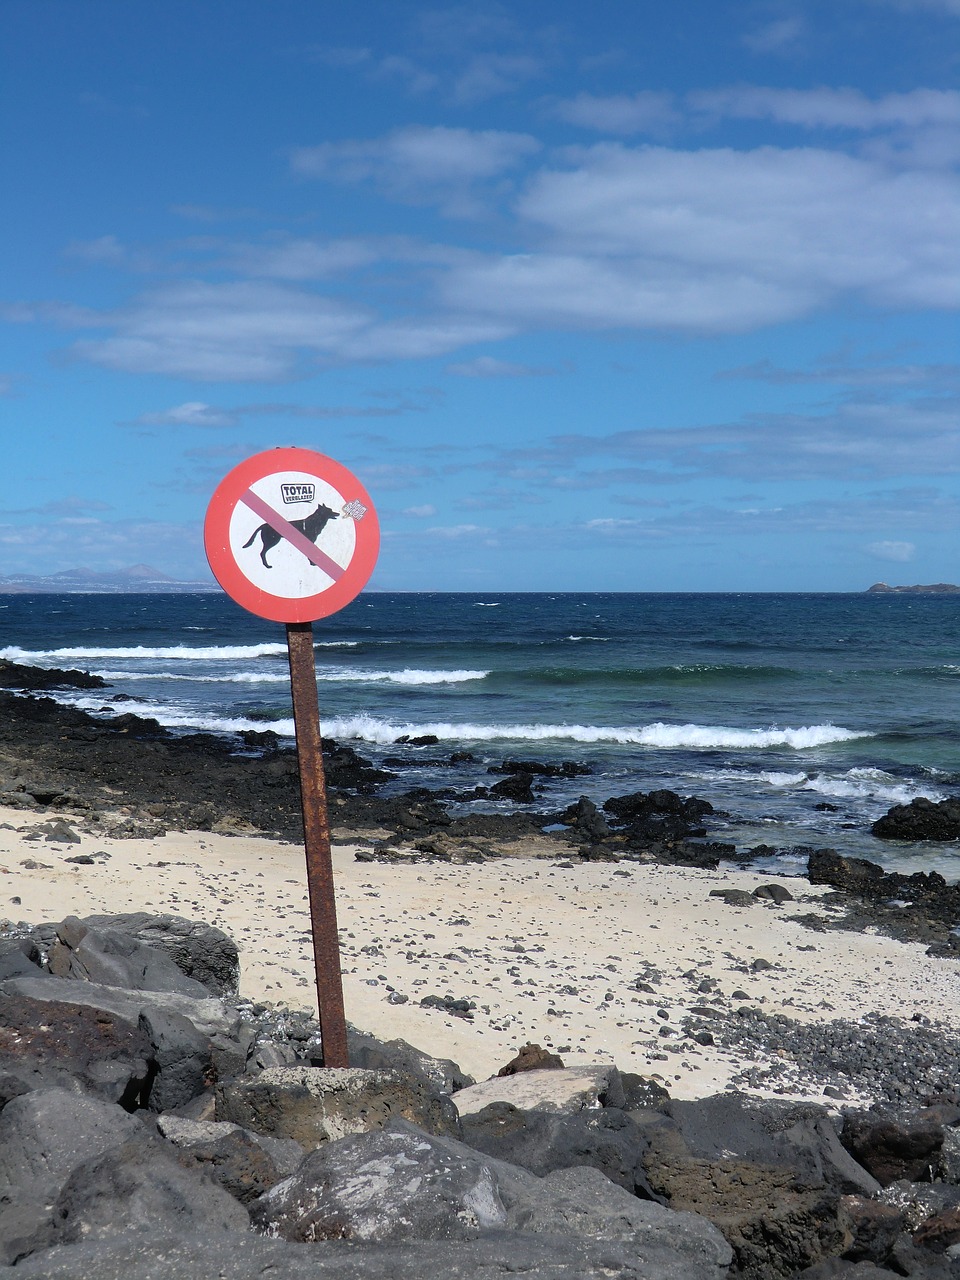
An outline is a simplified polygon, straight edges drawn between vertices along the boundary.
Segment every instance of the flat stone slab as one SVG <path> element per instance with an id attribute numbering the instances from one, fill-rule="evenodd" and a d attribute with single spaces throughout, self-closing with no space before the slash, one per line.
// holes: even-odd
<path id="1" fill-rule="evenodd" d="M 623 1107 L 626 1100 L 619 1072 L 615 1066 L 599 1065 L 560 1069 L 545 1069 L 526 1071 L 504 1077 L 495 1077 L 457 1092 L 452 1098 L 461 1117 L 476 1114 L 492 1103 L 508 1103 L 522 1110 L 537 1110 L 571 1114 L 588 1109 L 599 1109 L 605 1106 Z"/>

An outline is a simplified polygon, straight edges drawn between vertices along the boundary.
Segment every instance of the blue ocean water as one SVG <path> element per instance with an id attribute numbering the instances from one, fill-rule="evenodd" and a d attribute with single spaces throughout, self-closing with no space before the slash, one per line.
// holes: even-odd
<path id="1" fill-rule="evenodd" d="M 593 769 L 589 776 L 548 782 L 541 803 L 546 813 L 585 793 L 599 802 L 612 794 L 666 787 L 705 798 L 729 814 L 718 830 L 742 845 L 828 845 L 903 869 L 935 869 L 960 878 L 960 848 L 878 842 L 866 828 L 891 805 L 922 794 L 934 799 L 960 791 L 960 597 L 947 595 L 817 594 L 367 594 L 314 628 L 322 730 L 377 760 L 401 754 L 410 764 L 398 786 L 489 783 L 488 767 L 506 758 L 581 761 Z M 0 656 L 38 665 L 77 666 L 101 675 L 114 687 L 105 693 L 67 692 L 60 699 L 96 712 L 119 692 L 141 700 L 135 709 L 175 729 L 293 731 L 283 628 L 245 613 L 223 595 L 70 595 L 0 596 Z M 473 753 L 477 763 L 452 770 L 435 762 L 456 751 Z M 398 736 L 437 736 L 435 746 L 396 746 Z"/>

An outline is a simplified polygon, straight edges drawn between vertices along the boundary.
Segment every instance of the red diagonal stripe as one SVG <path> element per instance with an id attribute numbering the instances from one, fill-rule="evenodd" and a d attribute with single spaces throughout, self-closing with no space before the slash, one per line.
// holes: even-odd
<path id="1" fill-rule="evenodd" d="M 319 549 L 288 521 L 251 490 L 247 490 L 239 499 L 267 523 L 283 538 L 305 555 L 309 561 L 322 570 L 335 581 L 339 580 L 346 570 Z"/>

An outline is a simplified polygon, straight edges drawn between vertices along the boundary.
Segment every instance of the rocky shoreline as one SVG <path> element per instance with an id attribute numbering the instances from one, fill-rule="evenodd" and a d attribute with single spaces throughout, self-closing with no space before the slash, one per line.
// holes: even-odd
<path id="1" fill-rule="evenodd" d="M 0 804 L 29 811 L 74 814 L 107 836 L 158 836 L 168 829 L 263 835 L 300 843 L 302 827 L 296 754 L 269 731 L 238 734 L 235 741 L 208 733 L 173 734 L 156 722 L 116 708 L 127 703 L 122 695 L 104 699 L 110 717 L 94 716 L 41 695 L 57 688 L 107 688 L 104 681 L 85 672 L 35 668 L 0 660 Z M 377 768 L 350 746 L 325 741 L 324 756 L 332 835 L 360 836 L 365 848 L 357 855 L 370 861 L 413 862 L 427 860 L 474 862 L 501 855 L 512 844 L 535 841 L 543 851 L 583 860 L 614 862 L 621 859 L 714 869 L 724 860 L 739 867 L 778 851 L 762 845 L 742 849 L 710 838 L 711 802 L 662 790 L 610 798 L 599 808 L 587 797 L 559 812 L 545 812 L 533 784 L 551 776 L 576 777 L 577 762 L 506 761 L 490 771 L 498 778 L 482 791 L 456 787 L 456 768 L 466 762 L 460 752 L 450 756 L 451 785 L 441 790 L 397 789 L 401 758 L 388 758 L 391 769 Z M 843 858 L 830 849 L 806 848 L 810 883 L 832 886 L 838 910 L 828 927 L 861 931 L 869 928 L 902 940 L 924 943 L 933 955 L 960 957 L 960 885 L 950 885 L 937 873 L 896 874 L 861 859 Z M 960 797 L 937 803 L 922 799 L 894 807 L 871 828 L 880 839 L 960 841 Z M 488 797 L 522 806 L 510 812 L 464 812 L 465 802 Z M 808 921 L 813 929 L 826 927 L 822 917 Z"/>
<path id="2" fill-rule="evenodd" d="M 529 1045 L 499 1078 L 477 1085 L 453 1062 L 352 1030 L 349 1071 L 323 1069 L 319 1024 L 306 1012 L 238 999 L 237 947 L 226 934 L 194 918 L 101 914 L 0 928 L 0 1257 L 13 1275 L 134 1280 L 289 1276 L 491 1277 L 519 1270 L 536 1277 L 689 1280 L 960 1276 L 960 1030 L 918 1012 L 799 1021 L 692 969 L 683 978 L 693 995 L 672 1009 L 656 965 L 646 965 L 631 984 L 637 998 L 665 1019 L 644 1058 L 694 1061 L 699 1046 L 714 1046 L 740 1062 L 730 1091 L 700 1100 L 671 1098 L 664 1078 L 628 1073 L 608 1063 L 574 1067 Z M 296 759 L 268 733 L 233 743 L 205 734 L 173 735 L 137 716 L 92 717 L 37 694 L 97 678 L 4 665 L 0 679 L 0 802 L 25 817 L 19 840 L 47 835 L 68 849 L 72 823 L 100 837 L 153 837 L 176 830 L 301 839 Z M 506 762 L 489 788 L 520 807 L 512 813 L 463 813 L 462 791 L 405 791 L 350 748 L 328 743 L 327 768 L 334 830 L 357 835 L 356 859 L 390 864 L 493 862 L 514 842 L 561 870 L 585 863 L 707 868 L 764 854 L 711 842 L 709 801 L 661 792 L 612 797 L 599 808 L 586 799 L 554 815 L 531 803 L 535 781 L 576 763 Z M 937 963 L 958 958 L 959 889 L 935 875 L 895 876 L 868 862 L 810 849 L 807 872 L 819 898 L 775 884 L 708 891 L 730 918 L 771 909 L 812 931 L 879 933 L 924 946 Z M 893 838 L 949 838 L 960 805 L 901 805 L 881 820 Z M 748 950 L 727 959 L 747 987 L 771 964 Z M 456 1020 L 453 997 L 428 995 L 439 1017 Z M 826 1104 L 749 1096 L 756 1093 L 818 1095 Z"/>
<path id="3" fill-rule="evenodd" d="M 546 1280 L 725 1280 L 813 1280 L 905 1276 L 937 1280 L 960 1276 L 960 1098 L 955 1090 L 926 1093 L 914 1076 L 909 1097 L 831 1111 L 817 1104 L 762 1100 L 734 1092 L 683 1102 L 651 1079 L 606 1065 L 573 1067 L 529 1044 L 491 1080 L 476 1084 L 451 1061 L 350 1031 L 350 1069 L 324 1069 L 319 1026 L 307 1016 L 236 1000 L 237 948 L 223 932 L 171 916 L 63 919 L 0 945 L 0 1272 L 49 1280 L 195 1280 L 216 1275 L 242 1280 L 265 1276 L 419 1279 L 425 1274 L 478 1279 L 519 1272 Z M 880 1060 L 908 1049 L 892 1019 L 860 1051 Z M 960 1050 L 936 1064 L 954 1079 Z"/>

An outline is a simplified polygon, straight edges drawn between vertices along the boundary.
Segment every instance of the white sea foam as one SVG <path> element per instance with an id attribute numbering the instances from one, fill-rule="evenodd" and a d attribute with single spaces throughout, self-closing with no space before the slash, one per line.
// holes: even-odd
<path id="1" fill-rule="evenodd" d="M 483 679 L 491 673 L 484 670 L 424 670 L 407 668 L 402 670 L 356 670 L 347 667 L 317 670 L 317 682 L 338 683 L 385 683 L 409 686 L 450 684 Z M 174 681 L 192 683 L 223 683 L 230 684 L 289 683 L 289 674 L 273 672 L 262 673 L 246 671 L 213 675 L 184 673 L 165 671 L 114 671 L 97 669 L 96 674 L 109 681 L 133 680 L 137 681 L 152 680 Z"/>
<path id="2" fill-rule="evenodd" d="M 256 645 L 195 647 L 191 646 L 157 647 L 140 646 L 130 647 L 72 647 L 44 650 L 28 650 L 12 646 L 0 650 L 0 658 L 29 663 L 36 661 L 59 660 L 89 660 L 93 659 L 116 660 L 133 660 L 152 659 L 193 661 L 206 660 L 238 660 L 287 654 L 287 646 L 282 643 L 266 643 Z"/>
<path id="3" fill-rule="evenodd" d="M 802 749 L 874 735 L 846 729 L 828 724 L 797 728 L 738 729 L 721 726 L 651 724 L 637 727 L 549 724 L 403 723 L 362 715 L 339 718 L 329 722 L 328 731 L 338 737 L 350 737 L 387 745 L 401 735 L 433 735 L 442 740 L 496 741 L 501 740 L 530 741 L 567 741 L 639 745 L 657 748 L 706 749 L 745 749 L 781 746 Z"/>
<path id="4" fill-rule="evenodd" d="M 935 801 L 944 798 L 946 794 L 925 783 L 900 779 L 882 769 L 866 767 L 858 767 L 833 775 L 823 772 L 762 771 L 756 774 L 725 770 L 697 775 L 701 780 L 713 782 L 732 782 L 741 787 L 755 781 L 780 790 L 808 791 L 837 799 L 866 800 L 889 805 L 907 803 L 915 797 L 921 795 Z"/>

